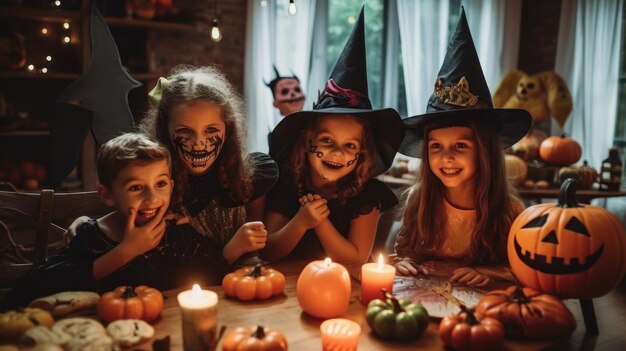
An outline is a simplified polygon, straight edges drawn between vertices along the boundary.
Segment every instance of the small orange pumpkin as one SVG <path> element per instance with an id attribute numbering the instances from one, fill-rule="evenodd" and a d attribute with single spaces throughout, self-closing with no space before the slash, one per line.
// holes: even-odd
<path id="1" fill-rule="evenodd" d="M 566 179 L 560 189 L 558 203 L 547 203 L 530 206 L 516 218 L 510 229 L 507 249 L 509 261 L 514 274 L 522 284 L 543 292 L 565 298 L 587 299 L 601 296 L 609 292 L 622 278 L 626 269 L 626 231 L 620 220 L 607 210 L 597 206 L 577 204 L 575 198 L 575 179 Z"/>
<path id="2" fill-rule="evenodd" d="M 504 338 L 504 329 L 501 323 L 495 318 L 480 316 L 472 311 L 461 305 L 462 312 L 458 314 L 444 317 L 440 323 L 439 328 L 439 334 L 444 345 L 458 351 L 469 350 L 473 351 L 486 350 L 497 350 L 501 349 Z"/>
<path id="3" fill-rule="evenodd" d="M 514 338 L 557 338 L 572 333 L 576 327 L 576 322 L 572 314 L 564 304 L 557 297 L 539 292 L 531 288 L 516 286 L 512 286 L 504 290 L 494 290 L 487 293 L 478 303 L 476 307 L 476 312 L 482 315 L 498 319 L 504 326 L 506 336 Z"/>
<path id="4" fill-rule="evenodd" d="M 288 348 L 286 337 L 280 332 L 271 328 L 260 326 L 253 326 L 249 327 L 238 327 L 227 334 L 222 344 L 223 351 L 257 351 L 261 350 L 282 351 L 286 351 Z"/>
<path id="5" fill-rule="evenodd" d="M 585 159 L 583 166 L 577 167 L 572 166 L 570 167 L 563 167 L 559 169 L 558 175 L 560 185 L 566 178 L 572 178 L 578 181 L 578 186 L 582 189 L 586 189 L 590 188 L 597 179 L 598 175 L 597 171 L 588 165 L 587 161 Z"/>
<path id="6" fill-rule="evenodd" d="M 263 267 L 263 263 L 259 263 L 254 266 L 245 267 L 228 274 L 223 278 L 222 287 L 227 296 L 236 297 L 241 300 L 246 301 L 256 299 L 266 299 L 281 294 L 284 290 L 286 282 L 285 277 L 281 272 L 271 268 Z"/>
<path id="7" fill-rule="evenodd" d="M 163 308 L 163 294 L 158 290 L 141 284 L 134 289 L 129 286 L 121 286 L 112 291 L 102 294 L 97 305 L 97 314 L 100 319 L 108 323 L 120 319 L 141 319 L 149 322 L 157 318 L 160 314 Z"/>
<path id="8" fill-rule="evenodd" d="M 540 144 L 539 151 L 539 155 L 542 160 L 551 165 L 562 166 L 569 165 L 577 162 L 580 158 L 582 154 L 582 150 L 580 145 L 574 139 L 566 137 L 566 133 L 559 136 L 552 136 L 547 138 Z"/>

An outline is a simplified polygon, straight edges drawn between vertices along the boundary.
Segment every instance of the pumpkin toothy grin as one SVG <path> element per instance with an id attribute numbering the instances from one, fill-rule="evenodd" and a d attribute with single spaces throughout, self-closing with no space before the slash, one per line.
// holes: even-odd
<path id="1" fill-rule="evenodd" d="M 580 263 L 578 258 L 570 258 L 569 264 L 565 264 L 565 258 L 556 256 L 552 257 L 550 263 L 547 262 L 547 256 L 535 253 L 532 259 L 531 254 L 527 249 L 523 254 L 521 246 L 515 236 L 514 241 L 515 251 L 517 254 L 518 258 L 528 266 L 543 273 L 554 274 L 572 274 L 579 273 L 588 269 L 595 264 L 602 254 L 604 245 L 603 245 L 591 255 L 586 255 L 584 263 Z"/>

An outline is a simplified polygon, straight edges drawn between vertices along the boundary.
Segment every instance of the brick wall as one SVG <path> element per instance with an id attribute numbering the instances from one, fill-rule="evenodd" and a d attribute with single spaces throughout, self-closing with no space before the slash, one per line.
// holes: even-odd
<path id="1" fill-rule="evenodd" d="M 518 62 L 518 68 L 529 74 L 534 74 L 546 70 L 554 70 L 558 36 L 561 2 L 561 0 L 522 0 L 522 13 L 520 33 L 520 38 Z"/>

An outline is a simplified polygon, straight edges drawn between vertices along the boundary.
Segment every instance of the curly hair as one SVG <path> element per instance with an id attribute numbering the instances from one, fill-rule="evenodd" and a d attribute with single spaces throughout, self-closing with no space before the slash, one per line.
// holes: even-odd
<path id="1" fill-rule="evenodd" d="M 362 126 L 364 133 L 359 157 L 355 169 L 347 175 L 339 180 L 337 193 L 340 203 L 360 192 L 365 184 L 370 179 L 373 170 L 375 146 L 369 123 L 365 120 L 349 115 L 356 123 Z M 323 117 L 310 119 L 305 129 L 299 131 L 299 135 L 296 139 L 296 144 L 291 155 L 289 164 L 283 167 L 283 174 L 296 188 L 299 194 L 303 194 L 310 190 L 311 181 L 309 175 L 308 147 L 307 142 L 309 133 L 317 129 L 318 123 Z"/>
<path id="2" fill-rule="evenodd" d="M 174 108 L 186 104 L 192 104 L 197 101 L 204 101 L 221 106 L 221 117 L 225 124 L 227 133 L 220 153 L 211 168 L 216 170 L 216 177 L 222 187 L 227 189 L 232 199 L 238 201 L 247 201 L 252 193 L 252 175 L 256 165 L 243 163 L 246 153 L 245 141 L 246 137 L 245 132 L 244 107 L 242 99 L 225 77 L 216 67 L 197 67 L 182 65 L 173 69 L 167 83 L 162 87 L 162 94 L 158 103 L 153 104 L 140 124 L 139 129 L 152 136 L 168 148 L 173 156 L 178 154 L 168 132 L 168 122 Z M 174 157 L 173 172 L 176 183 L 173 199 L 173 203 L 180 203 L 188 185 L 187 180 L 189 173 L 182 160 L 178 157 Z"/>
<path id="3" fill-rule="evenodd" d="M 471 264 L 483 264 L 504 263 L 508 262 L 506 250 L 508 232 L 513 221 L 523 209 L 523 204 L 517 196 L 517 192 L 507 180 L 504 165 L 504 158 L 494 126 L 479 125 L 470 119 L 467 126 L 473 130 L 476 139 L 477 149 L 476 189 L 474 199 L 476 206 L 476 226 L 473 233 L 468 234 L 472 237 L 468 256 L 464 259 Z M 422 142 L 422 160 L 416 183 L 409 190 L 403 220 L 403 224 L 398 236 L 411 238 L 410 244 L 414 251 L 415 257 L 420 257 L 425 250 L 439 248 L 442 243 L 442 236 L 438 235 L 444 226 L 446 220 L 445 213 L 440 210 L 447 189 L 429 167 L 428 144 L 427 139 Z M 431 130 L 425 130 L 425 136 Z"/>

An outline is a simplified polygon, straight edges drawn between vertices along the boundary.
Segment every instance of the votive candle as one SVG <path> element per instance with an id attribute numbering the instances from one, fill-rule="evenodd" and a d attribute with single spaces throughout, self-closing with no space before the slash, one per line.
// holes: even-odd
<path id="1" fill-rule="evenodd" d="M 384 299 L 384 296 L 381 290 L 383 288 L 387 290 L 390 294 L 392 291 L 395 274 L 395 267 L 385 263 L 382 254 L 380 254 L 377 263 L 367 263 L 362 266 L 361 275 L 361 301 L 363 305 L 367 305 L 373 299 Z"/>
<path id="2" fill-rule="evenodd" d="M 357 351 L 358 341 L 361 331 L 360 325 L 353 321 L 336 317 L 335 319 L 329 319 L 323 322 L 320 327 L 323 351 L 332 351 L 336 350 L 347 351 Z"/>

